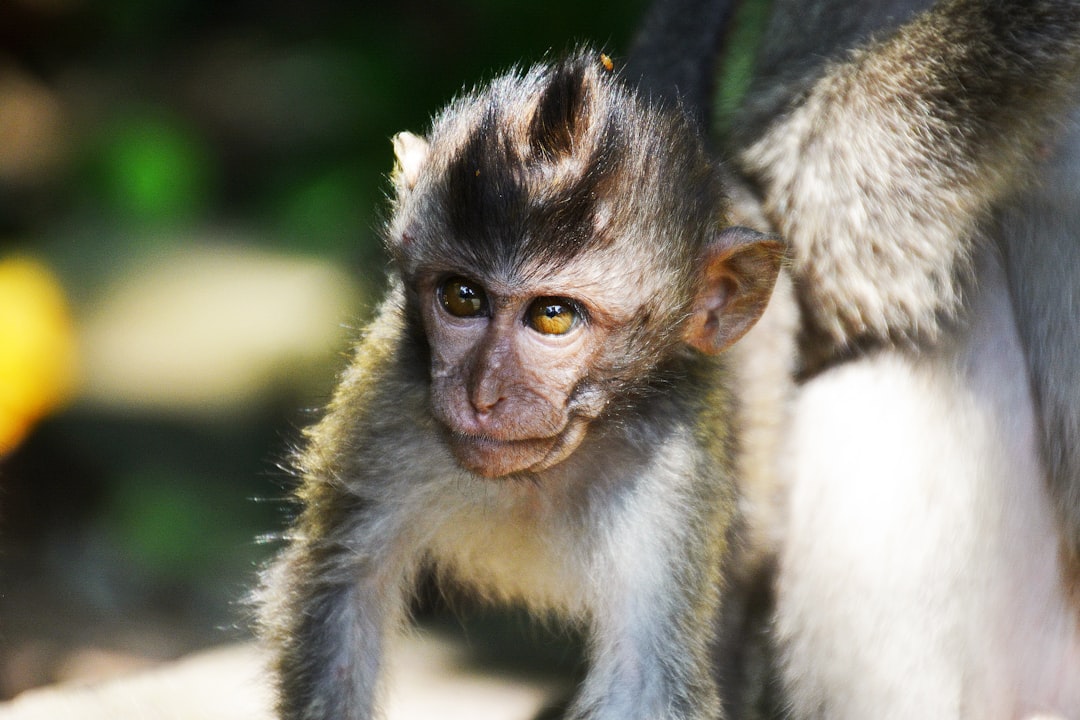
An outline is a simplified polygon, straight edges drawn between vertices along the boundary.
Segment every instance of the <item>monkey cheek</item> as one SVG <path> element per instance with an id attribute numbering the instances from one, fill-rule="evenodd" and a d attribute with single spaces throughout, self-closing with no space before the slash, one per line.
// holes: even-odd
<path id="1" fill-rule="evenodd" d="M 543 459 L 528 469 L 533 472 L 539 472 L 555 466 L 570 457 L 584 439 L 589 423 L 587 418 L 573 418 L 556 440 Z"/>

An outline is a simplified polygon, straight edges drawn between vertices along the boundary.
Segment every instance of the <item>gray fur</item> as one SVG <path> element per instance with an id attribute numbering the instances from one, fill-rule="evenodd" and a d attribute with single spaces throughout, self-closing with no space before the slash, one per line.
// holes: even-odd
<path id="1" fill-rule="evenodd" d="M 1065 110 L 1080 60 L 1079 9 L 1066 3 L 992 4 L 946 1 L 890 34 L 880 31 L 878 40 L 826 64 L 820 76 L 757 139 L 739 151 L 740 166 L 762 194 L 766 214 L 794 249 L 794 274 L 805 319 L 804 353 L 810 365 L 870 343 L 935 340 L 962 305 L 962 280 L 967 270 L 977 229 L 996 205 L 1029 179 L 1039 145 L 1053 120 Z M 807 36 L 805 6 L 791 11 L 798 19 L 800 36 Z"/>
<path id="2" fill-rule="evenodd" d="M 1038 182 L 1020 194 L 999 215 L 999 227 L 1021 339 L 1026 352 L 1031 382 L 1041 419 L 1042 450 L 1073 562 L 1080 564 L 1080 170 L 1080 111 L 1074 111 L 1065 126 L 1050 133 L 1044 147 L 1049 159 L 1038 167 Z"/>
<path id="3" fill-rule="evenodd" d="M 900 409 L 881 406 L 880 430 L 893 440 L 879 444 L 913 453 L 943 437 L 951 438 L 957 455 L 901 479 L 894 464 L 851 476 L 844 455 L 878 445 L 859 429 L 829 435 L 821 418 L 813 446 L 794 441 L 786 480 L 792 498 L 816 496 L 824 503 L 844 503 L 845 482 L 917 484 L 928 477 L 962 485 L 974 473 L 977 494 L 1013 493 L 1013 514 L 1029 513 L 1023 534 L 1008 511 L 999 518 L 978 503 L 953 508 L 956 538 L 970 531 L 971 548 L 989 546 L 999 534 L 1012 534 L 1012 545 L 995 558 L 951 544 L 909 578 L 892 569 L 908 546 L 901 533 L 935 532 L 886 512 L 874 522 L 901 535 L 879 555 L 879 584 L 845 605 L 850 569 L 868 560 L 857 549 L 866 536 L 845 529 L 860 517 L 830 517 L 812 504 L 785 506 L 777 615 L 786 689 L 799 717 L 864 717 L 871 706 L 876 717 L 1011 717 L 1037 702 L 1070 716 L 1077 712 L 1076 662 L 1068 659 L 1079 643 L 1074 604 L 1080 532 L 1080 340 L 1076 321 L 1080 276 L 1077 156 L 1080 145 L 1075 129 L 1062 133 L 1061 124 L 1075 102 L 1080 54 L 1080 5 L 1074 2 L 1028 3 L 943 2 L 928 9 L 923 2 L 777 2 L 757 79 L 745 106 L 736 153 L 771 222 L 793 246 L 793 274 L 803 321 L 800 338 L 803 385 L 796 395 L 795 427 L 815 399 L 831 392 L 838 422 L 852 406 L 848 386 L 874 374 L 883 388 L 905 381 L 909 361 L 917 378 L 946 378 L 947 387 L 924 399 L 923 435 L 890 427 Z M 948 353 L 967 353 L 984 361 L 1008 353 L 1016 330 L 1028 367 L 997 375 L 998 386 L 979 387 L 979 373 L 949 365 Z M 1009 449 L 995 465 L 979 446 L 978 429 L 962 407 L 970 392 L 981 398 L 995 451 Z M 997 342 L 969 329 L 975 301 L 999 304 Z M 1014 561 L 1019 547 L 1057 568 L 1041 576 Z M 954 599 L 949 607 L 913 613 L 911 604 L 940 591 Z M 855 551 L 818 560 L 814 550 L 833 536 Z M 1038 516 L 1047 485 L 1058 515 Z M 835 469 L 817 474 L 808 468 L 831 452 Z M 986 271 L 1000 247 L 1006 274 Z M 1033 457 L 1025 439 L 1037 431 L 1041 457 Z M 1014 609 L 1003 618 L 984 610 L 997 602 Z M 1035 691 L 1029 676 L 1060 677 Z M 1025 424 L 1033 396 L 1038 427 Z M 1060 548 L 1042 531 L 1056 523 Z M 951 638 L 949 650 L 937 646 L 931 634 Z M 907 637 L 923 637 L 917 648 L 903 649 Z M 923 669 L 905 681 L 902 666 Z M 889 593 L 885 582 L 913 584 Z M 996 578 L 977 589 L 981 571 Z M 916 689 L 935 678 L 935 691 Z M 1059 657 L 1057 642 L 1074 649 Z M 1032 602 L 1017 586 L 1043 599 Z"/>

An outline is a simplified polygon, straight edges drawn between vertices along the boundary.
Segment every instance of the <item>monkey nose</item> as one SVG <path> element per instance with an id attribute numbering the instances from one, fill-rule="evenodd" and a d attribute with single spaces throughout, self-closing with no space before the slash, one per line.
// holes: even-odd
<path id="1" fill-rule="evenodd" d="M 468 384 L 468 399 L 476 421 L 481 424 L 491 421 L 494 412 L 498 406 L 506 400 L 506 394 L 503 390 L 508 386 L 500 375 L 503 364 L 502 359 L 502 353 L 490 352 L 483 362 L 473 371 Z"/>
<path id="2" fill-rule="evenodd" d="M 483 424 L 490 422 L 495 410 L 499 404 L 506 399 L 497 394 L 490 396 L 485 396 L 481 393 L 476 393 L 470 399 L 470 401 L 475 419 L 478 423 Z"/>
<path id="3" fill-rule="evenodd" d="M 482 426 L 493 421 L 496 409 L 507 400 L 502 390 L 501 383 L 493 382 L 491 378 L 485 378 L 473 385 L 468 394 L 468 399 L 476 422 Z"/>

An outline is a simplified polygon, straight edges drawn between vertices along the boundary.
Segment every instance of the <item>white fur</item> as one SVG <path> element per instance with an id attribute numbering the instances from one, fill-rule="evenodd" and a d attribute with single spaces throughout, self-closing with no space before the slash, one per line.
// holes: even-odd
<path id="1" fill-rule="evenodd" d="M 982 284 L 971 301 L 971 324 L 954 345 L 916 357 L 888 350 L 832 369 L 804 385 L 797 399 L 789 459 L 791 490 L 779 581 L 778 631 L 784 647 L 784 672 L 796 717 L 1013 720 L 1045 713 L 1080 719 L 1080 609 L 1069 603 L 1061 575 L 1060 538 L 1036 447 L 1035 418 L 1004 279 L 997 261 L 987 250 L 977 274 Z"/>

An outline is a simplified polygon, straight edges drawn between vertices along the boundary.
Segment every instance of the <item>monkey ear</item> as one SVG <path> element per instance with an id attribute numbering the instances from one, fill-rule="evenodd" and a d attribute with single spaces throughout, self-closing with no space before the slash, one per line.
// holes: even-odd
<path id="1" fill-rule="evenodd" d="M 392 141 L 395 157 L 395 164 L 391 177 L 396 187 L 401 191 L 411 190 L 415 185 L 426 162 L 429 152 L 429 144 L 424 138 L 407 131 L 402 131 L 393 136 Z"/>
<path id="2" fill-rule="evenodd" d="M 741 338 L 758 320 L 768 304 L 783 261 L 785 246 L 776 236 L 763 234 L 743 227 L 729 227 L 722 231 L 707 247 L 704 254 L 698 292 L 685 336 L 687 344 L 705 353 L 719 353 Z"/>

